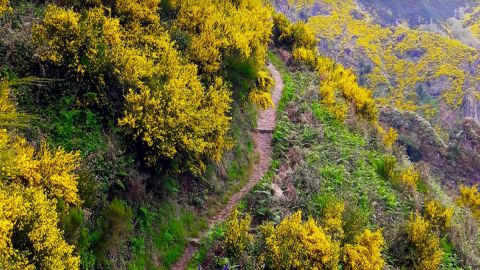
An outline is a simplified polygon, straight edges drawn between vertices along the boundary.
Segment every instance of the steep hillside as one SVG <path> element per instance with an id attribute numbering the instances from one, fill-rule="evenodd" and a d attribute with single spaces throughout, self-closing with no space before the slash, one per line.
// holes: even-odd
<path id="1" fill-rule="evenodd" d="M 376 21 L 382 25 L 394 25 L 402 21 L 406 21 L 409 25 L 414 27 L 423 24 L 428 24 L 432 22 L 439 23 L 446 21 L 448 18 L 453 17 L 458 14 L 459 10 L 473 3 L 475 1 L 463 0 L 458 0 L 448 1 L 450 0 L 420 1 L 399 1 L 377 0 L 360 0 L 359 2 L 365 10 L 374 16 Z"/>
<path id="2" fill-rule="evenodd" d="M 416 113 L 430 123 L 439 139 L 463 152 L 463 148 L 450 139 L 461 132 L 464 120 L 471 118 L 479 125 L 478 110 L 480 103 L 477 83 L 479 72 L 477 65 L 479 58 L 478 50 L 462 42 L 461 40 L 443 33 L 451 31 L 448 24 L 444 24 L 445 28 L 438 33 L 411 28 L 403 24 L 385 27 L 375 22 L 375 14 L 351 1 L 334 2 L 330 1 L 317 1 L 314 6 L 305 6 L 302 10 L 316 10 L 307 20 L 307 25 L 312 28 L 320 40 L 319 50 L 324 54 L 355 70 L 361 84 L 373 90 L 376 98 L 383 107 L 392 106 L 400 110 L 408 110 Z M 460 181 L 477 179 L 480 168 L 473 167 L 471 172 L 465 174 L 466 168 L 460 166 L 443 177 Z M 398 4 L 376 2 L 372 4 L 380 10 L 384 10 L 386 5 L 393 8 Z M 403 143 L 409 148 L 416 148 L 405 139 Z M 438 6 L 425 3 L 424 7 L 434 9 Z M 404 11 L 422 7 L 419 3 Z M 405 137 L 416 137 L 420 134 L 405 134 Z M 427 162 L 435 165 L 435 161 L 427 158 Z M 388 121 L 392 117 L 384 117 L 383 120 Z M 476 166 L 474 160 L 468 164 Z M 297 14 L 303 13 L 297 9 Z M 472 156 L 478 157 L 478 152 Z M 283 10 L 280 4 L 278 9 Z"/>
<path id="3" fill-rule="evenodd" d="M 63 269 L 67 270 L 251 269 L 443 270 L 480 269 L 480 189 L 480 98 L 479 9 L 477 3 L 460 1 L 390 1 L 280 0 L 54 0 L 50 1 L 0 0 L 0 270 Z"/>
<path id="4" fill-rule="evenodd" d="M 460 209 L 421 165 L 413 167 L 399 147 L 394 149 L 393 154 L 375 141 L 375 130 L 355 120 L 346 124 L 339 121 L 321 101 L 318 86 L 320 77 L 309 71 L 292 71 L 284 67 L 285 90 L 279 108 L 277 128 L 274 133 L 272 169 L 238 207 L 239 212 L 232 215 L 228 221 L 212 229 L 191 266 L 200 264 L 203 269 L 215 269 L 227 265 L 234 265 L 243 268 L 292 269 L 301 268 L 338 269 L 338 264 L 347 269 L 474 269 L 479 266 L 478 234 L 473 234 L 464 227 L 472 221 L 470 216 Z M 415 244 L 409 235 L 418 228 L 409 226 L 426 226 L 424 231 L 427 242 Z M 313 218 L 320 231 L 316 234 L 315 229 L 308 229 L 304 232 L 302 226 L 314 226 L 310 223 L 298 224 L 298 212 L 304 217 Z M 368 245 L 369 254 L 352 255 L 352 246 L 361 249 L 361 245 Z M 412 170 L 420 173 L 411 185 L 408 180 Z M 281 66 L 281 61 L 273 56 L 272 61 Z M 377 248 L 382 250 L 381 258 L 376 257 Z M 428 249 L 422 249 L 421 245 L 431 245 Z M 381 236 L 374 235 L 381 230 Z M 311 248 L 317 253 L 309 253 Z"/>

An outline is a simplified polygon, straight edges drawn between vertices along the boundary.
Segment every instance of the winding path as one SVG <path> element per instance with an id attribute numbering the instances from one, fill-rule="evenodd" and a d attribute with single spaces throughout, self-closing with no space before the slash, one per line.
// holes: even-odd
<path id="1" fill-rule="evenodd" d="M 253 140 L 255 145 L 255 149 L 259 155 L 259 162 L 255 164 L 253 172 L 249 180 L 243 188 L 232 196 L 225 207 L 218 213 L 214 216 L 210 222 L 210 227 L 217 223 L 222 221 L 227 218 L 234 208 L 239 202 L 260 180 L 270 167 L 271 161 L 271 150 L 272 134 L 275 127 L 276 113 L 276 108 L 281 97 L 284 86 L 284 84 L 280 74 L 273 64 L 269 63 L 267 67 L 269 70 L 275 82 L 275 86 L 272 93 L 272 100 L 275 105 L 275 107 L 260 112 L 257 119 L 257 129 L 253 135 Z M 171 270 L 182 270 L 186 269 L 197 248 L 193 243 L 189 243 L 183 254 L 176 264 L 172 266 Z"/>

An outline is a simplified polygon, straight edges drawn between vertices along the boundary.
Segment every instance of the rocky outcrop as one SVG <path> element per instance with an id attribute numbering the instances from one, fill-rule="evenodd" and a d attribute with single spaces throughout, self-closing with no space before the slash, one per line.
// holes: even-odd
<path id="1" fill-rule="evenodd" d="M 430 123 L 414 112 L 406 111 L 400 111 L 391 107 L 384 107 L 381 110 L 379 121 L 398 130 L 399 134 L 399 143 L 405 146 L 408 154 L 413 161 L 422 161 L 428 164 L 434 172 L 440 174 L 445 181 L 450 182 L 454 185 L 458 182 L 480 182 L 480 126 L 473 118 L 465 118 L 462 124 L 456 133 L 447 145 L 438 135 Z"/>
<path id="2" fill-rule="evenodd" d="M 460 130 L 452 139 L 448 149 L 448 157 L 450 161 L 447 168 L 450 172 L 467 179 L 468 182 L 480 182 L 480 125 L 473 118 L 465 118 Z"/>
<path id="3" fill-rule="evenodd" d="M 469 89 L 471 90 L 466 91 L 462 104 L 463 114 L 464 117 L 473 119 L 478 124 L 480 124 L 480 101 L 474 93 L 474 89 Z"/>
<path id="4" fill-rule="evenodd" d="M 436 132 L 429 122 L 414 112 L 408 111 L 400 111 L 392 107 L 385 107 L 381 109 L 380 121 L 398 130 L 399 134 L 399 142 L 406 146 L 409 156 L 415 161 L 424 160 L 428 160 L 433 164 L 440 166 L 444 162 L 443 158 L 446 154 L 447 150 L 447 145 L 436 133 Z"/>

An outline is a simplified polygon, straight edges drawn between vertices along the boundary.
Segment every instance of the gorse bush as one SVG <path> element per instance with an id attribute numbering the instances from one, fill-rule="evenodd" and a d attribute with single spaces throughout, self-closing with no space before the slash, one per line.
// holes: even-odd
<path id="1" fill-rule="evenodd" d="M 394 144 L 397 140 L 398 136 L 398 134 L 396 130 L 392 128 L 389 128 L 386 132 L 383 128 L 379 127 L 378 126 L 378 130 L 380 134 L 382 137 L 384 146 L 389 150 L 391 150 Z"/>
<path id="2" fill-rule="evenodd" d="M 475 185 L 470 187 L 466 186 L 461 186 L 460 189 L 460 195 L 457 201 L 458 201 L 459 205 L 460 205 L 467 208 L 471 210 L 473 216 L 479 221 L 480 221 L 480 193 L 477 185 Z"/>
<path id="3" fill-rule="evenodd" d="M 347 69 L 327 58 L 319 56 L 316 61 L 315 69 L 319 74 L 322 79 L 320 86 L 320 92 L 322 97 L 322 101 L 332 113 L 334 113 L 338 119 L 343 120 L 345 119 L 348 109 L 347 103 L 351 104 L 357 113 L 361 116 L 375 123 L 378 117 L 378 111 L 371 91 L 358 85 L 356 76 L 351 70 Z"/>
<path id="4" fill-rule="evenodd" d="M 105 75 L 114 62 L 115 56 L 114 49 L 121 45 L 122 36 L 119 20 L 104 16 L 104 10 L 100 8 L 89 9 L 84 16 L 70 9 L 61 8 L 54 5 L 49 5 L 46 9 L 43 21 L 33 27 L 33 38 L 41 61 L 62 68 L 76 76 L 84 78 L 82 79 L 91 78 L 100 87 L 105 85 Z"/>
<path id="5" fill-rule="evenodd" d="M 249 94 L 250 101 L 257 106 L 263 109 L 266 109 L 274 106 L 270 93 L 271 88 L 274 84 L 274 81 L 269 75 L 266 71 L 259 71 L 257 74 L 256 84 Z"/>
<path id="6" fill-rule="evenodd" d="M 23 113 L 17 112 L 16 105 L 13 101 L 11 97 L 13 93 L 11 87 L 12 82 L 4 79 L 0 79 L 0 128 L 22 127 L 26 127 L 31 117 Z"/>
<path id="7" fill-rule="evenodd" d="M 412 265 L 414 269 L 423 270 L 434 270 L 438 268 L 442 260 L 443 252 L 440 247 L 440 239 L 431 228 L 432 224 L 418 213 L 411 215 L 406 225 L 406 230 L 409 242 L 413 249 L 410 255 L 413 261 Z"/>
<path id="8" fill-rule="evenodd" d="M 345 206 L 344 202 L 336 200 L 329 200 L 323 208 L 322 210 L 320 222 L 325 231 L 329 235 L 334 239 L 338 240 L 342 240 L 344 236 L 343 225 L 344 225 L 343 216 L 345 210 Z"/>
<path id="9" fill-rule="evenodd" d="M 261 233 L 265 243 L 260 258 L 265 261 L 266 265 L 274 269 L 337 269 L 340 255 L 340 244 L 332 239 L 317 223 L 314 219 L 310 218 L 306 221 L 302 221 L 302 213 L 299 211 L 287 217 L 276 226 L 272 223 L 266 223 L 260 227 Z"/>
<path id="10" fill-rule="evenodd" d="M 52 151 L 43 142 L 39 150 L 30 145 L 24 137 L 4 129 L 0 129 L 0 222 L 2 229 L 0 233 L 0 268 L 9 269 L 79 269 L 79 258 L 73 254 L 74 247 L 66 243 L 59 227 L 59 214 L 56 206 L 57 202 L 66 202 L 60 211 L 65 212 L 71 208 L 80 204 L 77 187 L 77 177 L 74 172 L 79 164 L 79 154 L 66 152 L 62 148 Z M 0 97 L 1 113 L 8 112 L 15 113 L 16 109 L 7 96 Z M 11 118 L 11 126 L 17 126 L 16 118 Z"/>
<path id="11" fill-rule="evenodd" d="M 425 205 L 424 214 L 425 218 L 429 221 L 434 230 L 439 232 L 443 232 L 451 226 L 451 222 L 454 212 L 453 207 L 446 207 L 442 205 L 439 201 L 435 200 L 430 200 L 423 205 Z"/>
<path id="12" fill-rule="evenodd" d="M 79 158 L 79 154 L 66 152 L 61 148 L 52 152 L 44 143 L 39 151 L 35 151 L 33 147 L 28 144 L 24 138 L 15 136 L 10 134 L 4 129 L 0 129 L 0 162 L 2 166 L 0 169 L 0 178 L 5 183 L 15 183 L 33 187 L 41 187 L 51 199 L 61 199 L 70 205 L 79 205 L 80 201 L 77 192 L 77 177 L 74 171 L 78 166 Z"/>
<path id="13" fill-rule="evenodd" d="M 9 5 L 9 0 L 1 0 L 0 3 L 0 16 L 4 13 L 9 10 L 8 3 Z"/>
<path id="14" fill-rule="evenodd" d="M 48 5 L 42 22 L 34 26 L 33 35 L 40 61 L 49 67 L 64 69 L 97 91 L 102 98 L 112 94 L 104 91 L 113 87 L 126 90 L 119 93 L 125 97 L 122 116 L 117 123 L 144 147 L 145 161 L 152 166 L 160 163 L 180 172 L 187 172 L 198 175 L 205 171 L 207 160 L 218 161 L 225 150 L 231 148 L 231 142 L 227 135 L 230 125 L 231 94 L 228 85 L 222 78 L 219 69 L 230 55 L 237 55 L 240 60 L 251 59 L 259 66 L 264 64 L 272 26 L 271 19 L 271 10 L 260 1 L 170 1 L 171 9 L 176 10 L 172 29 L 185 33 L 189 37 L 185 54 L 178 51 L 168 32 L 161 24 L 159 1 L 113 1 L 110 15 L 100 3 L 91 3 L 91 8 L 80 13 L 71 9 Z M 269 95 L 263 93 L 272 80 L 260 73 L 261 84 L 252 90 L 251 98 L 263 107 L 270 105 Z"/>
<path id="15" fill-rule="evenodd" d="M 404 169 L 399 173 L 398 178 L 399 183 L 407 189 L 412 192 L 416 191 L 416 187 L 420 177 L 419 173 L 416 170 L 413 166 Z"/>
<path id="16" fill-rule="evenodd" d="M 64 239 L 61 231 L 57 224 L 59 220 L 55 205 L 55 201 L 47 197 L 41 187 L 27 187 L 17 183 L 5 184 L 3 181 L 0 185 L 0 222 L 2 229 L 0 233 L 0 267 L 4 269 L 79 269 L 79 257 L 73 255 L 74 247 L 67 244 Z"/>
<path id="17" fill-rule="evenodd" d="M 273 40 L 276 46 L 280 47 L 284 47 L 289 50 L 293 51 L 297 48 L 302 48 L 308 50 L 314 50 L 317 44 L 317 40 L 314 33 L 313 29 L 309 28 L 306 24 L 300 21 L 295 23 L 291 23 L 285 15 L 281 13 L 275 13 L 273 16 Z"/>
<path id="18" fill-rule="evenodd" d="M 272 12 L 269 6 L 264 5 L 262 1 L 243 0 L 237 1 L 224 1 L 214 0 L 198 1 L 190 0 L 184 1 L 172 0 L 170 2 L 173 7 L 179 11 L 174 23 L 174 27 L 186 32 L 189 37 L 189 42 L 187 50 L 188 56 L 194 63 L 198 64 L 200 68 L 205 74 L 210 75 L 217 73 L 222 65 L 223 59 L 230 54 L 237 55 L 241 58 L 245 59 L 252 58 L 260 66 L 264 64 L 269 41 L 273 25 L 271 18 Z M 209 43 L 209 47 L 204 45 Z"/>
<path id="19" fill-rule="evenodd" d="M 225 232 L 225 244 L 228 250 L 235 256 L 240 257 L 247 249 L 247 248 L 252 246 L 254 237 L 249 231 L 251 222 L 251 218 L 248 214 L 242 219 L 238 210 L 235 210 L 230 217 L 227 222 L 227 226 Z"/>
<path id="20" fill-rule="evenodd" d="M 380 230 L 373 232 L 367 228 L 363 233 L 356 237 L 355 244 L 346 244 L 344 248 L 344 253 L 343 257 L 344 265 L 345 269 L 358 270 L 380 270 L 384 268 L 384 261 L 381 255 L 381 252 L 385 244 L 382 234 Z"/>

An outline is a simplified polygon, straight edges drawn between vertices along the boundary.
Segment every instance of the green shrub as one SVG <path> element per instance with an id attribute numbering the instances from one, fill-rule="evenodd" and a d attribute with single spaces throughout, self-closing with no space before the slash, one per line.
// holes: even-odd
<path id="1" fill-rule="evenodd" d="M 375 163 L 376 167 L 377 173 L 386 179 L 393 180 L 393 178 L 395 174 L 395 169 L 397 164 L 397 160 L 395 156 L 389 155 L 385 155 L 387 156 L 384 156 L 383 160 L 377 160 L 376 165 Z"/>
<path id="2" fill-rule="evenodd" d="M 104 220 L 102 226 L 101 236 L 96 246 L 96 256 L 98 261 L 104 265 L 106 262 L 106 257 L 109 253 L 123 249 L 127 247 L 127 243 L 131 238 L 133 231 L 132 219 L 133 217 L 133 212 L 130 206 L 125 201 L 115 198 L 110 203 L 105 209 L 103 215 Z"/>
<path id="3" fill-rule="evenodd" d="M 76 245 L 78 241 L 80 234 L 82 224 L 84 219 L 83 212 L 80 208 L 75 208 L 67 210 L 68 212 L 61 214 L 59 224 L 64 234 L 64 238 L 68 243 Z"/>

